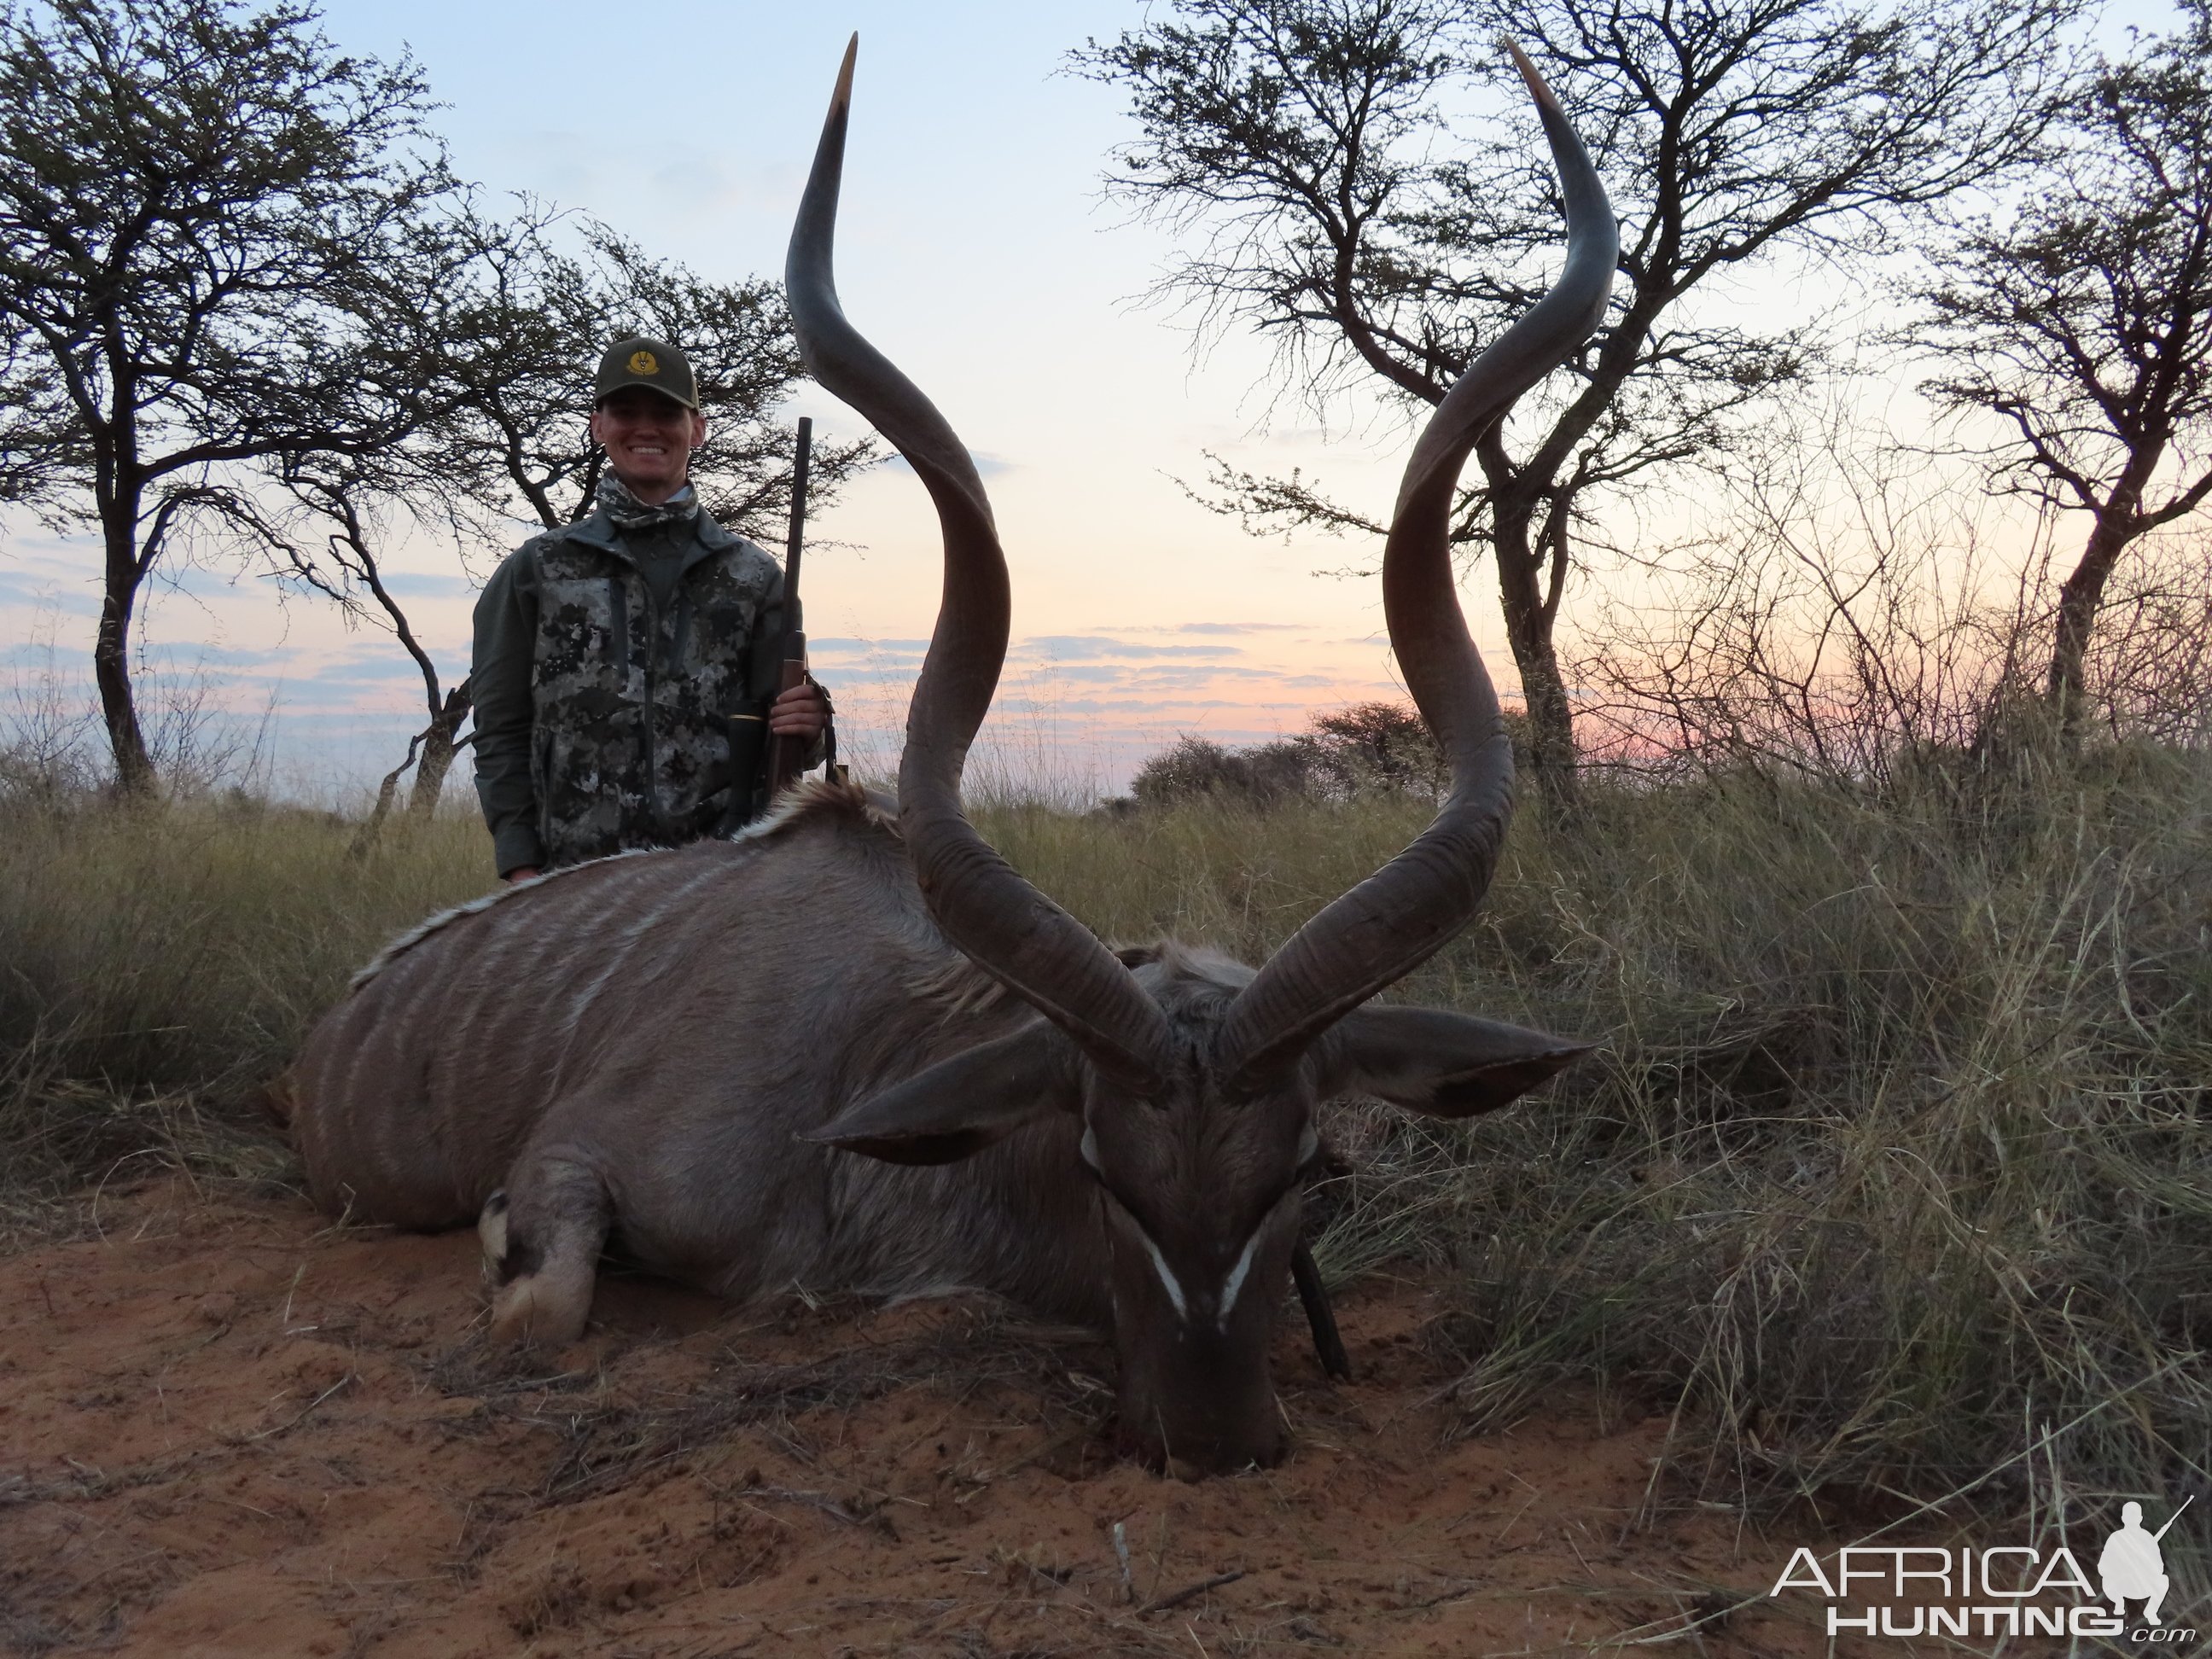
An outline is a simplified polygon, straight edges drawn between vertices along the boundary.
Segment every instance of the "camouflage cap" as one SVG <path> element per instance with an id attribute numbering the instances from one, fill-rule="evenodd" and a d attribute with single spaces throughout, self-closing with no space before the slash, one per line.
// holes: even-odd
<path id="1" fill-rule="evenodd" d="M 690 365 L 680 349 L 665 342 L 643 337 L 630 337 L 616 341 L 602 357 L 594 382 L 594 403 L 603 400 L 616 392 L 632 386 L 643 386 L 661 392 L 695 411 L 698 409 L 696 383 Z"/>

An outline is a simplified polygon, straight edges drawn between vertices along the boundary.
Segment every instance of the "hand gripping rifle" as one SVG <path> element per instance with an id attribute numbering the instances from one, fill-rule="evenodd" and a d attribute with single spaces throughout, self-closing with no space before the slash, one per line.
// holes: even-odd
<path id="1" fill-rule="evenodd" d="M 753 817 L 757 802 L 763 806 L 796 779 L 804 768 L 808 741 L 771 732 L 767 726 L 770 707 L 750 702 L 726 718 L 732 781 L 723 824 L 726 835 L 740 828 Z M 777 695 L 806 682 L 806 650 L 799 587 L 811 455 L 811 420 L 802 416 L 799 420 L 787 544 L 782 601 L 785 626 Z M 834 726 L 824 732 L 825 751 L 835 776 Z"/>

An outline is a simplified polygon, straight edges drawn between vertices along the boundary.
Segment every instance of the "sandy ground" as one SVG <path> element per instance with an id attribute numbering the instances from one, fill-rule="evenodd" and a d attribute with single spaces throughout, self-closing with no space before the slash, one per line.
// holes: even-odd
<path id="1" fill-rule="evenodd" d="M 173 1180 L 101 1205 L 101 1236 L 0 1260 L 0 1650 L 333 1656 L 1544 1654 L 1642 1649 L 1717 1656 L 1828 1653 L 1826 1638 L 1759 1597 L 1793 1546 L 1759 1537 L 1728 1512 L 1650 1492 L 1665 1421 L 1602 1419 L 1591 1401 L 1565 1397 L 1508 1431 L 1454 1439 L 1439 1367 L 1419 1338 L 1434 1305 L 1420 1285 L 1377 1279 L 1339 1297 L 1357 1379 L 1341 1386 L 1322 1376 L 1291 1306 L 1276 1363 L 1297 1449 L 1280 1469 L 1188 1486 L 1113 1462 L 1103 1449 L 1112 1356 L 1080 1334 L 1039 1328 L 982 1302 L 731 1309 L 646 1279 L 604 1279 L 591 1334 L 568 1352 L 518 1369 L 484 1349 L 474 1238 L 332 1229 L 299 1202 L 210 1200 Z"/>

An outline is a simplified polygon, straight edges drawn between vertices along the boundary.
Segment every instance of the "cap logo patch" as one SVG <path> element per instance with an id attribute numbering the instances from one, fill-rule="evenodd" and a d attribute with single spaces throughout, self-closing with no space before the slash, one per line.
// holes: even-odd
<path id="1" fill-rule="evenodd" d="M 659 373 L 659 364 L 654 354 L 647 350 L 639 350 L 632 354 L 628 362 L 628 368 L 632 374 L 647 376 Z"/>

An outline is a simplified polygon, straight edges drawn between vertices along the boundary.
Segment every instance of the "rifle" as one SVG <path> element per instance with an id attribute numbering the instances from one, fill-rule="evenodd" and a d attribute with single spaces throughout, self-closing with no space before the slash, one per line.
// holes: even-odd
<path id="1" fill-rule="evenodd" d="M 811 452 L 811 418 L 803 416 L 799 419 L 796 453 L 787 543 L 783 597 L 785 628 L 779 695 L 805 683 L 806 676 L 806 650 L 799 586 Z M 765 799 L 770 801 L 799 777 L 806 743 L 771 732 L 769 739 Z"/>
<path id="2" fill-rule="evenodd" d="M 2191 1493 L 2185 1500 L 2184 1504 L 2153 1536 L 2154 1543 L 2161 1540 L 2193 1500 L 2195 1494 Z"/>
<path id="3" fill-rule="evenodd" d="M 731 781 L 721 833 L 732 834 L 754 817 L 757 803 L 763 805 L 799 776 L 806 744 L 768 731 L 769 705 L 750 701 L 726 717 Z M 805 637 L 799 590 L 811 456 L 811 420 L 802 416 L 799 421 L 787 544 L 783 600 L 785 625 L 778 695 L 805 681 Z M 825 732 L 825 746 L 835 775 L 834 728 Z"/>

